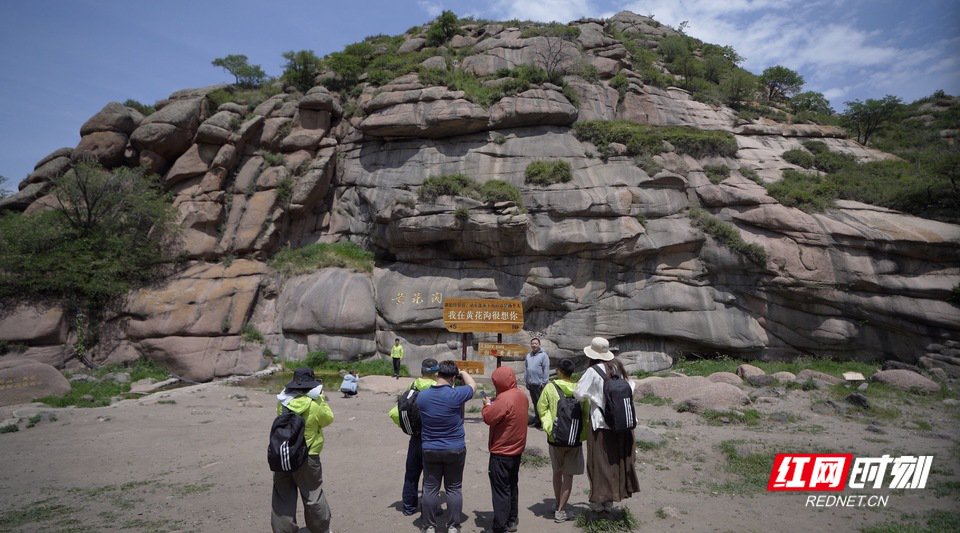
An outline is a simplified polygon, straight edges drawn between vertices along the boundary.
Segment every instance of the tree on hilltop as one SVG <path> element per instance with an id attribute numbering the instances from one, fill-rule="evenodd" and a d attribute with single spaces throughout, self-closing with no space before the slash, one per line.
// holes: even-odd
<path id="1" fill-rule="evenodd" d="M 764 70 L 759 79 L 761 85 L 765 90 L 768 101 L 783 101 L 798 93 L 801 89 L 804 83 L 804 79 L 801 75 L 794 71 L 781 65 L 777 65 Z"/>
<path id="2" fill-rule="evenodd" d="M 283 58 L 287 61 L 284 67 L 284 71 L 282 77 L 285 82 L 295 87 L 302 92 L 305 92 L 314 86 L 314 81 L 320 70 L 321 61 L 312 50 L 301 50 L 299 51 L 288 51 L 283 53 Z"/>
<path id="3" fill-rule="evenodd" d="M 242 87 L 246 87 L 255 88 L 262 84 L 266 77 L 265 71 L 258 65 L 249 65 L 247 56 L 239 54 L 232 54 L 221 58 L 217 58 L 212 61 L 212 65 L 223 68 L 235 77 L 235 84 Z"/>
<path id="4" fill-rule="evenodd" d="M 901 107 L 902 101 L 896 96 L 888 95 L 881 99 L 868 99 L 863 102 L 856 100 L 846 102 L 847 107 L 842 116 L 844 125 L 854 131 L 858 142 L 866 146 L 870 139 L 883 125 L 894 117 Z"/>
<path id="5" fill-rule="evenodd" d="M 833 110 L 830 106 L 829 102 L 822 93 L 813 91 L 807 91 L 795 95 L 790 101 L 791 110 L 795 113 L 809 113 L 819 115 L 833 115 Z"/>
<path id="6" fill-rule="evenodd" d="M 427 33 L 427 45 L 433 47 L 439 46 L 449 41 L 456 33 L 458 26 L 458 19 L 455 13 L 448 10 L 444 10 L 429 27 Z"/>

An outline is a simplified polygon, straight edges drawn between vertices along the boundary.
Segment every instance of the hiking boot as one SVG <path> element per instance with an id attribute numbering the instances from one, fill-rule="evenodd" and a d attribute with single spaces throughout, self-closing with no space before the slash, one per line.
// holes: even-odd
<path id="1" fill-rule="evenodd" d="M 554 514 L 554 519 L 555 523 L 561 523 L 567 521 L 568 519 L 566 512 L 563 510 L 557 510 Z"/>

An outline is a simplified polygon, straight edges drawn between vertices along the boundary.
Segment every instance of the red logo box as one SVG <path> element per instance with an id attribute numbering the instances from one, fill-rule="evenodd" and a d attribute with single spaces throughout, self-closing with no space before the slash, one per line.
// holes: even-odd
<path id="1" fill-rule="evenodd" d="M 853 459 L 853 454 L 777 454 L 773 466 L 767 487 L 767 491 L 840 491 L 844 490 Z"/>

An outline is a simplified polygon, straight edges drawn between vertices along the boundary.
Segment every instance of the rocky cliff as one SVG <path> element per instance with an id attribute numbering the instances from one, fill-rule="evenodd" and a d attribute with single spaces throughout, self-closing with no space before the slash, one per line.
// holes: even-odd
<path id="1" fill-rule="evenodd" d="M 763 186 L 793 167 L 781 154 L 812 138 L 864 162 L 891 156 L 858 144 L 833 127 L 738 119 L 731 108 L 699 102 L 682 89 L 655 87 L 629 69 L 631 52 L 612 36 L 621 31 L 652 47 L 671 30 L 640 16 L 623 12 L 608 20 L 576 20 L 579 37 L 563 43 L 561 61 L 591 75 L 566 74 L 562 86 L 544 82 L 486 105 L 469 100 L 464 92 L 426 83 L 414 72 L 381 85 L 363 84 L 353 96 L 320 87 L 278 94 L 251 108 L 234 102 L 214 106 L 208 94 L 219 87 L 175 92 L 149 116 L 113 102 L 83 124 L 79 145 L 50 153 L 0 207 L 33 212 L 48 208 L 50 179 L 68 170 L 81 154 L 92 154 L 106 167 L 144 165 L 162 176 L 179 213 L 189 265 L 161 285 L 130 293 L 119 313 L 108 317 L 93 357 L 99 361 L 126 361 L 145 354 L 193 381 L 255 371 L 264 364 L 264 348 L 283 358 L 299 358 L 321 349 L 335 359 L 365 358 L 387 353 L 395 337 L 401 337 L 412 360 L 449 355 L 457 337 L 442 328 L 441 304 L 446 297 L 517 298 L 524 302 L 524 331 L 503 341 L 523 343 L 538 334 L 553 357 L 575 356 L 596 335 L 608 337 L 633 369 L 660 370 L 681 352 L 779 359 L 804 354 L 863 359 L 951 359 L 960 340 L 960 308 L 948 298 L 960 279 L 960 227 L 844 200 L 822 213 L 810 214 L 777 203 Z M 523 65 L 539 66 L 555 43 L 500 24 L 465 25 L 443 53 L 425 60 L 431 68 L 458 69 L 483 77 Z M 650 165 L 639 163 L 627 146 L 613 142 L 602 150 L 575 134 L 575 123 L 616 120 L 724 132 L 736 140 L 736 151 L 721 155 L 686 154 L 666 141 Z M 22 356 L 62 368 L 71 365 L 72 321 L 58 308 L 22 302 L 0 317 L 0 339 L 27 346 Z M 376 253 L 373 273 L 334 267 L 288 278 L 266 264 L 280 248 L 349 240 Z M 461 173 L 481 184 L 499 179 L 519 189 L 521 201 L 492 202 L 450 195 L 424 200 L 418 193 L 426 178 Z M 524 171 L 535 161 L 567 161 L 573 179 L 549 185 L 527 184 Z M 766 253 L 747 257 L 704 230 L 703 218 L 731 226 L 743 241 Z M 410 33 L 400 50 L 405 54 L 424 49 L 424 36 Z M 729 176 L 710 180 L 704 168 L 726 166 Z M 264 344 L 244 339 L 245 326 L 261 332 Z"/>

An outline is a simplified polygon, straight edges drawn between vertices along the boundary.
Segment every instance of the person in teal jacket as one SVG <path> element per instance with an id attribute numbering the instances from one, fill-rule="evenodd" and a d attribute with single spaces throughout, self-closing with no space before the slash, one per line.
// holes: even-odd
<path id="1" fill-rule="evenodd" d="M 324 439 L 322 428 L 332 424 L 334 417 L 333 412 L 322 393 L 323 387 L 310 368 L 297 368 L 292 379 L 278 396 L 277 415 L 285 407 L 303 417 L 305 422 L 304 435 L 308 449 L 308 459 L 300 468 L 292 472 L 274 472 L 272 499 L 271 525 L 273 533 L 295 533 L 300 531 L 296 521 L 298 491 L 303 501 L 306 526 L 311 533 L 328 533 L 332 515 L 322 487 L 322 467 L 319 455 L 323 449 Z"/>
<path id="2" fill-rule="evenodd" d="M 556 504 L 554 516 L 555 522 L 560 523 L 568 519 L 565 508 L 572 490 L 573 476 L 583 474 L 584 470 L 584 462 L 581 443 L 587 438 L 589 411 L 585 402 L 581 402 L 581 417 L 582 423 L 579 441 L 575 447 L 558 446 L 554 444 L 552 434 L 554 422 L 557 416 L 557 408 L 561 390 L 565 397 L 572 397 L 577 382 L 570 380 L 575 368 L 574 362 L 570 359 L 563 359 L 558 363 L 557 374 L 558 378 L 548 383 L 544 388 L 536 406 L 536 410 L 543 429 L 547 436 L 553 473 L 553 486 Z"/>
<path id="3" fill-rule="evenodd" d="M 419 506 L 419 496 L 420 480 L 423 468 L 421 435 L 410 435 L 406 459 L 404 481 L 402 491 L 402 515 L 409 516 L 415 514 Z M 439 365 L 436 359 L 428 358 L 423 360 L 421 368 L 422 377 L 416 379 L 410 388 L 422 391 L 436 384 L 435 376 L 439 369 Z M 400 427 L 399 407 L 395 404 L 388 414 L 395 424 Z"/>

